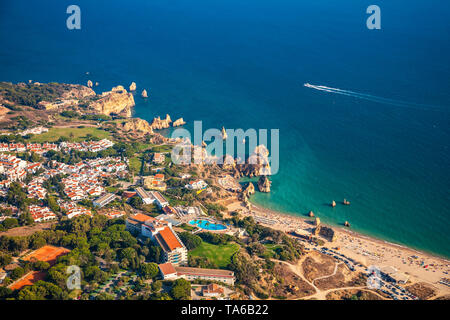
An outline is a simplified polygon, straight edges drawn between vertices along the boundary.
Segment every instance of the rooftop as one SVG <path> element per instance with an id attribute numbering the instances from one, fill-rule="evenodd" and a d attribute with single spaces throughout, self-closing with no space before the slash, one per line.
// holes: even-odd
<path id="1" fill-rule="evenodd" d="M 163 275 L 172 274 L 176 273 L 176 271 L 174 267 L 171 263 L 166 263 L 162 264 L 159 264 L 159 266 L 160 270 Z"/>

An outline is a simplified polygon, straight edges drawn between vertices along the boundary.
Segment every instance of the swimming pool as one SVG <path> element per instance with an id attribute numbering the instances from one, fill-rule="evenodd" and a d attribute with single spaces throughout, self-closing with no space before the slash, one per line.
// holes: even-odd
<path id="1" fill-rule="evenodd" d="M 207 220 L 192 220 L 188 222 L 190 225 L 194 225 L 206 230 L 224 230 L 228 228 L 225 225 L 217 223 L 213 223 Z"/>

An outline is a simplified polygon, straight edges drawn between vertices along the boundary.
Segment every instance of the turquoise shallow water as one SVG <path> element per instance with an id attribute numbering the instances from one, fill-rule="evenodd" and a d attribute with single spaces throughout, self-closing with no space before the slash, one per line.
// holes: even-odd
<path id="1" fill-rule="evenodd" d="M 382 31 L 369 31 L 365 26 L 365 4 L 355 0 L 282 1 L 200 1 L 196 3 L 187 0 L 149 1 L 78 1 L 82 11 L 82 30 L 69 32 L 65 27 L 67 1 L 46 0 L 35 3 L 20 0 L 0 2 L 0 80 L 83 83 L 90 79 L 99 82 L 98 93 L 118 84 L 127 85 L 133 81 L 150 92 L 147 102 L 136 96 L 135 115 L 150 120 L 155 116 L 169 113 L 173 118 L 184 117 L 190 130 L 194 120 L 203 120 L 203 128 L 280 128 L 280 172 L 274 176 L 271 194 L 255 194 L 252 201 L 269 208 L 303 216 L 311 209 L 325 222 L 338 225 L 348 220 L 354 230 L 395 242 L 450 257 L 450 151 L 450 84 L 449 3 L 422 1 L 377 1 L 382 10 Z M 398 106 L 304 87 L 306 82 L 407 102 Z M 350 206 L 339 205 L 344 197 L 352 201 Z M 332 199 L 339 203 L 334 209 L 327 205 Z"/>

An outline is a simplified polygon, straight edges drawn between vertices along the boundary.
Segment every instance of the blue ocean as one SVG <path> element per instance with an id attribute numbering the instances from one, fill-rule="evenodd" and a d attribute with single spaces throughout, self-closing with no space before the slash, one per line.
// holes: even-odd
<path id="1" fill-rule="evenodd" d="M 381 30 L 369 30 L 366 26 L 367 8 L 373 2 L 362 0 L 238 0 L 189 1 L 185 0 L 131 0 L 127 1 L 101 0 L 44 0 L 40 1 L 6 0 L 0 2 L 0 81 L 20 82 L 25 81 L 81 83 L 91 80 L 100 84 L 94 89 L 99 93 L 119 84 L 127 86 L 135 80 L 139 92 L 146 88 L 150 97 L 146 101 L 136 96 L 135 116 L 150 120 L 155 116 L 183 117 L 191 128 L 194 120 L 203 120 L 203 128 L 280 129 L 280 170 L 272 179 L 272 193 L 256 194 L 251 200 L 262 206 L 290 214 L 303 216 L 311 210 L 325 222 L 339 226 L 347 220 L 355 231 L 450 258 L 450 2 L 423 0 L 376 0 L 381 12 Z M 81 30 L 67 30 L 67 6 L 77 4 L 81 10 Z M 350 206 L 339 205 L 344 198 L 351 202 Z M 328 205 L 333 199 L 339 204 L 334 209 Z"/>

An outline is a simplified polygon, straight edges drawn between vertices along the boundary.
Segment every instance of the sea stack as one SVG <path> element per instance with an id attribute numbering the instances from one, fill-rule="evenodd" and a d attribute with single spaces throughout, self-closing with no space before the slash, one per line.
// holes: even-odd
<path id="1" fill-rule="evenodd" d="M 270 186 L 271 182 L 270 181 L 267 177 L 266 175 L 262 175 L 258 181 L 258 187 L 260 192 L 266 192 L 266 193 L 270 192 Z"/>
<path id="2" fill-rule="evenodd" d="M 348 200 L 344 199 L 343 202 L 344 205 L 350 205 L 350 202 Z"/>
<path id="3" fill-rule="evenodd" d="M 87 82 L 87 86 L 90 88 L 92 88 L 93 84 L 91 80 L 88 80 Z"/>
<path id="4" fill-rule="evenodd" d="M 222 136 L 223 140 L 226 140 L 227 139 L 227 135 L 226 131 L 224 127 L 222 127 Z"/>
<path id="5" fill-rule="evenodd" d="M 176 120 L 172 123 L 173 128 L 174 127 L 181 126 L 187 123 L 182 119 L 184 118 L 180 118 Z"/>
<path id="6" fill-rule="evenodd" d="M 314 217 L 315 216 L 313 212 L 314 211 L 310 211 L 308 215 L 310 216 L 308 217 Z"/>
<path id="7" fill-rule="evenodd" d="M 348 221 L 345 221 L 344 226 L 346 227 L 350 227 L 350 225 Z"/>
<path id="8" fill-rule="evenodd" d="M 146 90 L 144 89 L 141 94 L 142 98 L 148 98 L 148 95 Z"/>
<path id="9" fill-rule="evenodd" d="M 202 142 L 202 147 L 205 148 L 207 147 L 207 145 L 203 140 Z"/>
<path id="10" fill-rule="evenodd" d="M 129 87 L 129 91 L 135 91 L 136 89 L 136 83 L 134 82 L 133 81 Z"/>
<path id="11" fill-rule="evenodd" d="M 331 204 L 332 207 L 336 207 L 336 202 L 333 200 Z"/>

